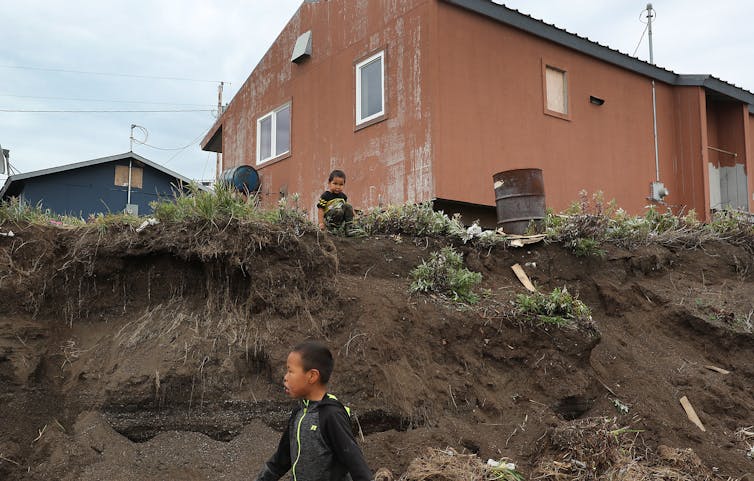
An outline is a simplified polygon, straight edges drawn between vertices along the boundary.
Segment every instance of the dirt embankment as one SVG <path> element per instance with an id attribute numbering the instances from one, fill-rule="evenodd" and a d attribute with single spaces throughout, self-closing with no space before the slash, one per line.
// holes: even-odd
<path id="1" fill-rule="evenodd" d="M 651 247 L 632 252 L 608 247 L 606 258 L 578 258 L 558 245 L 484 249 L 461 245 L 468 268 L 482 273 L 489 294 L 471 310 L 429 296 L 408 294 L 409 272 L 442 241 L 394 237 L 343 239 L 258 225 L 231 224 L 225 227 L 156 226 L 138 234 L 127 228 L 105 231 L 13 226 L 15 238 L 0 237 L 0 479 L 126 480 L 131 479 L 249 479 L 273 449 L 291 406 L 281 390 L 282 367 L 289 347 L 308 336 L 327 340 L 338 358 L 331 390 L 354 409 L 369 465 L 401 472 L 428 447 L 450 447 L 489 458 L 510 457 L 527 476 L 547 461 L 561 458 L 565 449 L 552 435 L 573 423 L 600 416 L 615 418 L 615 425 L 637 431 L 634 449 L 692 448 L 711 474 L 738 477 L 754 472 L 743 428 L 754 425 L 754 340 L 751 331 L 754 291 L 754 257 L 748 249 L 717 242 L 694 250 Z M 524 292 L 509 267 L 519 262 L 542 291 L 565 286 L 591 307 L 598 332 L 520 324 L 510 313 L 515 295 Z M 692 402 L 707 432 L 690 423 L 678 400 L 684 395 Z M 728 375 L 706 368 L 711 365 L 730 371 Z"/>

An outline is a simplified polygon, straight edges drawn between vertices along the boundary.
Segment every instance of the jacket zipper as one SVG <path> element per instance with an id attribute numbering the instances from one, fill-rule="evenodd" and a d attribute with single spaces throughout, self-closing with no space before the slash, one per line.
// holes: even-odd
<path id="1" fill-rule="evenodd" d="M 304 400 L 304 406 L 303 414 L 298 423 L 297 428 L 296 434 L 297 446 L 297 455 L 296 459 L 293 464 L 292 469 L 293 477 L 294 481 L 297 481 L 296 466 L 299 460 L 301 452 L 301 448 L 300 431 L 302 423 L 307 413 L 309 402 L 308 400 Z"/>

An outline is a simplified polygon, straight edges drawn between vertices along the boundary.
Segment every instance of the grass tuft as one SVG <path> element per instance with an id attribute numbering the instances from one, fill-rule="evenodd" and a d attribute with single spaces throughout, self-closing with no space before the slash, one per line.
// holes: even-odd
<path id="1" fill-rule="evenodd" d="M 471 271 L 464 267 L 462 255 L 451 247 L 445 247 L 438 251 L 431 253 L 429 260 L 422 261 L 420 265 L 413 269 L 411 273 L 413 280 L 410 288 L 411 292 L 435 293 L 446 296 L 455 301 L 472 304 L 479 300 L 479 295 L 472 291 L 482 281 L 482 274 Z"/>
<path id="2" fill-rule="evenodd" d="M 527 294 L 519 294 L 515 299 L 516 315 L 520 318 L 534 323 L 555 325 L 565 327 L 575 327 L 580 324 L 592 325 L 591 309 L 575 296 L 571 295 L 566 287 L 553 289 L 548 295 L 538 292 Z"/>
<path id="3" fill-rule="evenodd" d="M 373 209 L 355 219 L 354 227 L 367 235 L 386 234 L 402 234 L 420 237 L 427 236 L 431 237 L 448 236 L 462 236 L 467 232 L 457 216 L 449 217 L 441 211 L 434 211 L 432 202 L 415 204 L 409 203 Z"/>

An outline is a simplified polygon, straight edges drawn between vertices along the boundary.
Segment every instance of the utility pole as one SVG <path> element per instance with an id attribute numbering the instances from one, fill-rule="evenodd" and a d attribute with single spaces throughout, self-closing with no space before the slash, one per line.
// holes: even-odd
<path id="1" fill-rule="evenodd" d="M 653 78 L 652 83 L 652 95 L 653 117 L 654 140 L 656 175 L 656 182 L 660 182 L 659 164 L 658 141 L 657 115 L 656 112 L 656 88 L 655 81 Z M 653 41 L 652 22 L 654 15 L 654 11 L 651 2 L 646 6 L 648 26 L 648 38 L 649 48 L 650 64 L 655 65 L 653 55 Z"/>
<path id="2" fill-rule="evenodd" d="M 656 100 L 656 82 L 652 78 L 652 102 L 653 124 L 654 146 L 655 166 L 656 180 L 651 184 L 650 193 L 650 199 L 658 202 L 662 202 L 663 198 L 668 195 L 668 191 L 660 179 L 659 158 L 658 135 L 657 113 Z M 648 3 L 646 7 L 649 50 L 649 56 L 650 64 L 655 65 L 653 53 L 653 39 L 652 22 L 656 15 L 651 3 Z"/>
<path id="3" fill-rule="evenodd" d="M 224 82 L 221 81 L 218 86 L 218 113 L 217 117 L 218 121 L 222 115 L 222 98 Z M 219 180 L 222 168 L 222 153 L 217 151 L 216 156 L 216 172 L 215 181 Z"/>

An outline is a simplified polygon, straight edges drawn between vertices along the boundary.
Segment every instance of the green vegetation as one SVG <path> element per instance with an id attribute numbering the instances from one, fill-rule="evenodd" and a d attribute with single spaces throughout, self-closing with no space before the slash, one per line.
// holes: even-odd
<path id="1" fill-rule="evenodd" d="M 8 222 L 17 223 L 24 223 L 40 225 L 84 225 L 84 220 L 77 217 L 53 214 L 49 209 L 44 209 L 41 204 L 33 205 L 28 204 L 14 197 L 6 201 L 0 202 L 0 223 Z"/>
<path id="2" fill-rule="evenodd" d="M 467 232 L 457 216 L 450 218 L 441 211 L 434 211 L 431 202 L 417 204 L 409 203 L 370 210 L 354 220 L 354 227 L 363 231 L 365 235 L 386 234 L 404 234 L 418 236 L 461 236 Z"/>
<path id="3" fill-rule="evenodd" d="M 739 245 L 754 247 L 754 220 L 750 215 L 735 211 L 716 211 L 710 223 L 701 223 L 693 210 L 681 215 L 674 214 L 669 208 L 664 212 L 655 205 L 648 205 L 643 216 L 629 216 L 623 209 L 617 208 L 615 201 L 605 203 L 601 191 L 589 197 L 583 190 L 580 194 L 580 201 L 571 205 L 564 214 L 555 214 L 549 211 L 545 221 L 547 238 L 551 241 L 561 242 L 579 256 L 604 256 L 603 244 L 608 243 L 630 249 L 645 245 L 654 244 L 692 248 L 697 247 L 708 241 L 723 240 Z"/>
<path id="4" fill-rule="evenodd" d="M 412 292 L 431 292 L 446 296 L 457 302 L 474 303 L 479 300 L 479 296 L 472 290 L 482 281 L 482 274 L 471 271 L 464 267 L 462 255 L 451 247 L 445 247 L 438 251 L 431 253 L 429 260 L 424 261 L 410 273 L 413 280 L 410 288 Z"/>
<path id="5" fill-rule="evenodd" d="M 546 241 L 561 243 L 579 257 L 602 257 L 606 256 L 605 245 L 610 244 L 629 249 L 651 244 L 679 247 L 696 248 L 709 241 L 724 241 L 754 250 L 754 218 L 749 214 L 733 211 L 718 211 L 709 223 L 700 222 L 693 210 L 680 216 L 651 204 L 642 215 L 634 216 L 617 207 L 615 201 L 605 202 L 601 193 L 590 195 L 581 191 L 580 199 L 560 215 L 548 210 L 544 223 Z M 194 184 L 188 190 L 152 203 L 155 218 L 164 223 L 201 222 L 221 228 L 233 221 L 246 222 L 265 222 L 289 226 L 297 230 L 314 228 L 298 204 L 298 194 L 283 198 L 276 208 L 260 208 L 258 197 L 244 196 L 224 184 L 215 185 L 215 191 L 204 191 Z M 477 226 L 467 229 L 458 216 L 449 217 L 441 211 L 435 211 L 431 202 L 415 204 L 409 203 L 370 210 L 355 219 L 352 229 L 343 234 L 362 237 L 374 235 L 404 235 L 420 237 L 445 237 L 482 247 L 507 245 L 509 238 L 492 230 L 482 230 Z M 0 222 L 77 226 L 94 224 L 101 231 L 117 226 L 136 226 L 141 219 L 119 213 L 100 214 L 85 220 L 79 217 L 57 215 L 39 205 L 29 205 L 16 199 L 0 203 Z"/>
<path id="6" fill-rule="evenodd" d="M 516 470 L 515 464 L 511 463 L 504 459 L 499 462 L 495 465 L 488 465 L 489 475 L 488 479 L 496 481 L 525 481 L 524 476 Z"/>
<path id="7" fill-rule="evenodd" d="M 193 183 L 186 192 L 177 193 L 175 198 L 164 198 L 150 204 L 154 211 L 151 216 L 164 223 L 197 222 L 204 222 L 218 226 L 223 226 L 234 220 L 241 221 L 260 221 L 278 224 L 293 225 L 297 227 L 313 226 L 307 219 L 303 211 L 297 208 L 298 195 L 294 194 L 281 200 L 275 209 L 261 209 L 255 197 L 245 197 L 226 185 L 218 184 L 213 192 L 202 190 Z M 94 215 L 85 220 L 79 217 L 60 215 L 54 213 L 38 204 L 30 205 L 15 197 L 0 203 L 0 223 L 8 222 L 40 225 L 77 226 L 93 227 L 101 231 L 106 231 L 117 226 L 138 227 L 147 217 L 134 216 L 121 212 Z M 294 206 L 289 206 L 290 201 Z"/>
<path id="8" fill-rule="evenodd" d="M 600 246 L 600 243 L 596 239 L 579 237 L 566 242 L 566 246 L 570 248 L 577 257 L 588 257 L 592 256 L 599 257 L 605 257 L 606 253 Z"/>
<path id="9" fill-rule="evenodd" d="M 548 294 L 544 294 L 537 292 L 529 294 L 518 294 L 515 303 L 517 316 L 522 319 L 541 324 L 551 324 L 568 327 L 573 327 L 581 323 L 591 323 L 592 319 L 589 307 L 568 292 L 566 287 L 556 288 Z"/>
<path id="10" fill-rule="evenodd" d="M 167 198 L 150 204 L 154 212 L 153 216 L 161 222 L 169 223 L 192 222 L 204 222 L 218 227 L 226 225 L 233 221 L 250 222 L 258 221 L 279 224 L 294 225 L 298 227 L 314 227 L 307 219 L 303 211 L 297 208 L 298 200 L 298 194 L 282 198 L 275 209 L 260 209 L 257 197 L 241 195 L 233 188 L 222 183 L 217 183 L 213 191 L 202 190 L 195 184 L 190 185 L 187 193 L 182 192 L 177 194 L 175 198 Z M 294 206 L 289 206 L 289 200 Z"/>

